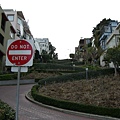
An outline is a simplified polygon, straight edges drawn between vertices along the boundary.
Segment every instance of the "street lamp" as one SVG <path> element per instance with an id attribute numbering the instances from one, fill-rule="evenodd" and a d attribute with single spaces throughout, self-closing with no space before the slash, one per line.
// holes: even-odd
<path id="1" fill-rule="evenodd" d="M 86 80 L 88 80 L 88 68 L 86 68 Z"/>

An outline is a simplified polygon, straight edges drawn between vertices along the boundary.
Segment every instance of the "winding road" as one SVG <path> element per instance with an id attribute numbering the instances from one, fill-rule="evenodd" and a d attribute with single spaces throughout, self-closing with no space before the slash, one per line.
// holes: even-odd
<path id="1" fill-rule="evenodd" d="M 34 84 L 31 84 L 27 85 L 20 85 L 19 102 L 19 120 L 96 120 L 96 119 L 81 117 L 76 115 L 64 113 L 59 111 L 54 110 L 40 106 L 29 101 L 25 98 L 25 94 L 30 90 L 33 85 Z M 5 102 L 9 104 L 13 109 L 16 109 L 16 90 L 17 86 L 0 86 L 0 99 Z"/>

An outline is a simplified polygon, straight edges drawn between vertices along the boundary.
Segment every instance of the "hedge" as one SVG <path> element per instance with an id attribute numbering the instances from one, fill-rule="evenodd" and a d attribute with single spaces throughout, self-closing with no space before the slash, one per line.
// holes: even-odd
<path id="1" fill-rule="evenodd" d="M 59 76 L 51 77 L 40 80 L 39 80 L 38 84 L 41 85 L 50 84 L 56 82 L 54 83 L 63 82 L 72 81 L 77 80 L 86 79 L 86 72 L 76 72 L 78 73 L 73 73 L 61 75 Z M 88 79 L 97 78 L 95 77 L 102 76 L 112 74 L 114 73 L 114 69 L 101 69 L 103 70 L 92 71 L 88 71 Z"/>
<path id="2" fill-rule="evenodd" d="M 74 70 L 72 71 L 85 71 L 85 69 L 80 67 L 76 67 L 68 65 L 55 64 L 51 63 L 34 63 L 34 65 L 33 65 L 35 70 L 56 70 L 58 71 L 63 70 L 67 70 L 65 71 L 69 70 L 68 71 Z"/>
<path id="3" fill-rule="evenodd" d="M 0 100 L 0 120 L 15 120 L 15 110 L 14 110 L 6 103 L 4 103 L 4 102 Z"/>
<path id="4" fill-rule="evenodd" d="M 17 79 L 17 74 L 13 73 L 15 74 L 4 74 L 0 75 L 0 81 L 3 80 L 12 80 Z"/>
<path id="5" fill-rule="evenodd" d="M 119 118 L 120 118 L 120 109 L 116 108 L 108 108 L 96 106 L 90 105 L 81 104 L 77 103 L 71 102 L 60 100 L 55 99 L 42 95 L 41 96 L 39 92 L 38 91 L 39 85 L 34 85 L 36 86 L 33 86 L 31 90 L 31 94 L 36 101 L 49 105 L 65 109 L 67 109 L 75 111 L 88 113 L 93 114 L 108 116 Z"/>

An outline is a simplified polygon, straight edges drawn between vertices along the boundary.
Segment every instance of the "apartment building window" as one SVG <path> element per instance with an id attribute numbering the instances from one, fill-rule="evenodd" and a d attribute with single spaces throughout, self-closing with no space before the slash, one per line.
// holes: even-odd
<path id="1" fill-rule="evenodd" d="M 29 35 L 27 33 L 26 35 L 26 39 L 29 39 Z"/>
<path id="2" fill-rule="evenodd" d="M 10 35 L 13 40 L 15 38 L 15 34 L 11 26 L 10 29 Z"/>
<path id="3" fill-rule="evenodd" d="M 0 32 L 0 44 L 4 45 L 3 44 L 4 42 L 4 38 L 2 34 Z"/>
<path id="4" fill-rule="evenodd" d="M 5 14 L 3 13 L 2 12 L 2 17 L 1 24 L 1 28 L 4 32 L 5 30 L 6 21 L 8 21 L 8 20 Z"/>
<path id="5" fill-rule="evenodd" d="M 17 28 L 17 36 L 20 37 L 21 35 L 20 29 L 19 31 Z"/>
<path id="6" fill-rule="evenodd" d="M 17 22 L 20 26 L 22 23 L 22 21 L 19 17 Z"/>
<path id="7" fill-rule="evenodd" d="M 2 51 L 0 51 L 0 62 L 2 62 L 2 60 L 4 53 L 3 55 Z"/>
<path id="8" fill-rule="evenodd" d="M 11 22 L 14 21 L 14 15 L 7 15 L 7 16 L 10 22 L 11 20 Z"/>
<path id="9" fill-rule="evenodd" d="M 23 34 L 23 38 L 26 39 L 26 32 L 24 30 Z"/>

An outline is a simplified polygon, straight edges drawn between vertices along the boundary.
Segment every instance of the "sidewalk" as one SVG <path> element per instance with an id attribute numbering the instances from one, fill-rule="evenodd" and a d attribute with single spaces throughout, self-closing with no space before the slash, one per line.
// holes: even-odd
<path id="1" fill-rule="evenodd" d="M 17 79 L 15 80 L 10 80 L 0 81 L 0 86 L 7 85 L 17 85 Z M 20 84 L 34 84 L 35 82 L 35 80 L 33 79 L 27 79 L 25 80 L 20 80 Z"/>

